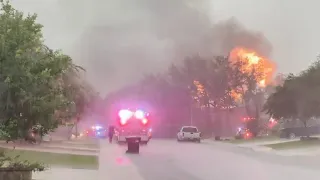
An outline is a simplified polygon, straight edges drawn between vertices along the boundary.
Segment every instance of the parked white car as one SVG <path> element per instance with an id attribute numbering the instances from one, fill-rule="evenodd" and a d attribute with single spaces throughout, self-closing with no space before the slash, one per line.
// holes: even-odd
<path id="1" fill-rule="evenodd" d="M 46 134 L 42 137 L 42 141 L 47 142 L 48 142 L 52 141 L 52 137 L 48 134 Z"/>
<path id="2" fill-rule="evenodd" d="M 192 141 L 201 142 L 201 132 L 199 132 L 197 127 L 193 126 L 183 126 L 179 131 L 177 134 L 177 141 Z"/>

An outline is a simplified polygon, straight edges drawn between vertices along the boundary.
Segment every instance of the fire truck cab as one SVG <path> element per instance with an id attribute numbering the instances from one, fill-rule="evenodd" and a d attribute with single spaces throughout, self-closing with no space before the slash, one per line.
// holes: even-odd
<path id="1" fill-rule="evenodd" d="M 119 143 L 126 143 L 128 137 L 136 137 L 140 139 L 140 143 L 145 144 L 147 144 L 151 138 L 151 135 L 152 131 L 150 127 L 150 122 L 149 113 L 145 112 L 141 110 L 134 110 L 124 109 L 119 111 L 117 122 L 117 126 L 115 134 L 116 141 Z"/>

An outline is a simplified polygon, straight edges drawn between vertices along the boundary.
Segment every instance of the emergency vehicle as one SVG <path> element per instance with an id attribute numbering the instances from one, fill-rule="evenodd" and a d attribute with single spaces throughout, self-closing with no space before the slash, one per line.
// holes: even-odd
<path id="1" fill-rule="evenodd" d="M 140 143 L 145 144 L 147 144 L 151 138 L 152 130 L 150 127 L 150 118 L 149 113 L 145 112 L 141 110 L 134 110 L 124 109 L 119 111 L 117 121 L 117 125 L 115 135 L 116 141 L 119 143 L 125 143 L 127 137 L 137 137 L 141 138 Z"/>

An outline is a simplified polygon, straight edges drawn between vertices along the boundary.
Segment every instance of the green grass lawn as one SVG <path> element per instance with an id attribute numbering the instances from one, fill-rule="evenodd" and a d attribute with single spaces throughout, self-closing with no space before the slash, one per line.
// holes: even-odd
<path id="1" fill-rule="evenodd" d="M 235 144 L 250 143 L 260 142 L 267 141 L 277 140 L 280 138 L 276 136 L 265 136 L 263 137 L 258 137 L 250 139 L 232 139 L 229 141 L 225 141 L 227 142 Z"/>
<path id="2" fill-rule="evenodd" d="M 295 149 L 301 148 L 314 147 L 319 146 L 320 148 L 320 140 L 318 139 L 313 140 L 293 141 L 280 143 L 264 145 L 267 147 L 269 147 L 276 150 L 280 150 Z"/>
<path id="3" fill-rule="evenodd" d="M 58 153 L 42 152 L 33 151 L 21 150 L 14 150 L 10 149 L 0 148 L 0 151 L 5 150 L 7 154 L 8 155 L 14 157 L 17 155 L 20 155 L 20 159 L 23 160 L 28 160 L 31 162 L 38 162 L 46 164 L 50 166 L 68 167 L 73 168 L 93 169 L 97 169 L 98 167 L 98 157 L 93 155 L 85 155 L 63 154 Z"/>

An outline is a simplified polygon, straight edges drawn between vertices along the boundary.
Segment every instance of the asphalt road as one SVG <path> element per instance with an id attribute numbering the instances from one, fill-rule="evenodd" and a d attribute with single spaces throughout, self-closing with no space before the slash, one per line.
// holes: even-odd
<path id="1" fill-rule="evenodd" d="M 263 180 L 299 180 L 303 179 L 314 180 L 319 180 L 320 176 L 320 157 L 317 156 L 313 157 L 286 157 L 260 152 L 253 152 L 252 150 L 222 143 L 205 142 L 200 144 L 196 143 L 179 143 L 173 140 L 157 140 L 153 139 L 147 146 L 142 146 L 140 150 L 140 154 L 125 154 L 126 147 L 114 144 L 110 144 L 105 140 L 101 140 L 100 146 L 99 179 L 104 180 L 161 180 L 252 180 L 256 179 Z"/>

